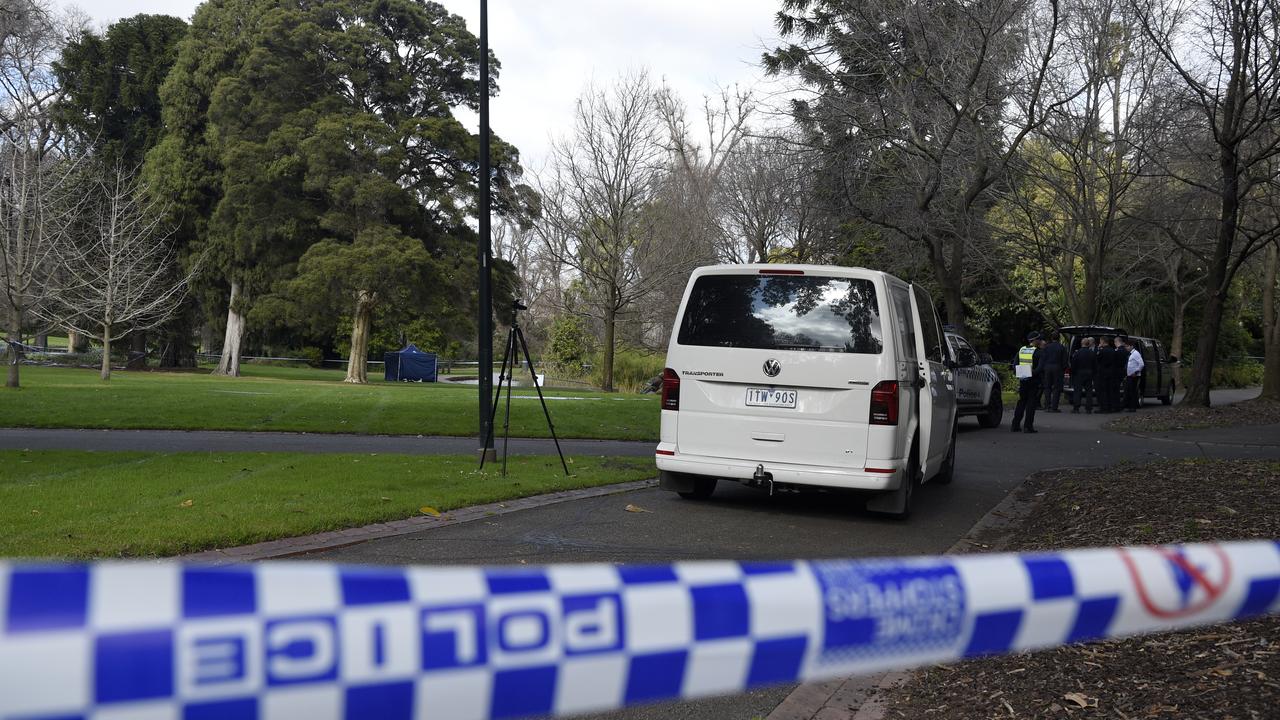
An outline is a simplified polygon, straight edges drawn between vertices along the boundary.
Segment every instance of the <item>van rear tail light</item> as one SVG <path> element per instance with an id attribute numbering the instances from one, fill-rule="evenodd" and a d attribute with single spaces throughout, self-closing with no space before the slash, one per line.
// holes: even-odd
<path id="1" fill-rule="evenodd" d="M 661 409 L 679 411 L 680 387 L 680 380 L 678 374 L 672 368 L 665 368 L 663 372 L 662 379 Z"/>
<path id="2" fill-rule="evenodd" d="M 899 383 L 895 381 L 881 381 L 872 389 L 870 404 L 870 424 L 896 426 L 898 422 L 899 408 Z"/>

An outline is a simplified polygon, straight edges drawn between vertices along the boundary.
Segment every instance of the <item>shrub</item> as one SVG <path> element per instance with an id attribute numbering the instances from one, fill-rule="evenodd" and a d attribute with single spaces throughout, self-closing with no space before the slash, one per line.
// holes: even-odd
<path id="1" fill-rule="evenodd" d="M 1261 385 L 1263 381 L 1264 367 L 1262 363 L 1248 361 L 1244 362 L 1224 362 L 1214 366 L 1211 383 L 1212 387 L 1233 388 L 1243 388 Z"/>
<path id="2" fill-rule="evenodd" d="M 615 351 L 613 381 L 615 390 L 634 393 L 640 392 L 656 376 L 660 376 L 665 365 L 665 356 L 649 351 L 619 348 Z M 591 382 L 598 387 L 603 386 L 603 353 L 597 353 L 591 375 Z"/>
<path id="3" fill-rule="evenodd" d="M 561 315 L 555 319 L 551 326 L 544 361 L 550 367 L 560 372 L 571 375 L 579 373 L 590 358 L 594 345 L 594 341 L 581 317 L 573 315 Z"/>
<path id="4" fill-rule="evenodd" d="M 78 353 L 25 353 L 23 356 L 26 362 L 34 364 L 70 367 L 100 367 L 102 357 L 100 348 L 92 348 L 84 352 Z"/>
<path id="5" fill-rule="evenodd" d="M 319 368 L 323 367 L 324 353 L 320 348 L 312 346 L 308 346 L 302 348 L 291 355 L 305 360 L 307 365 L 315 368 Z"/>

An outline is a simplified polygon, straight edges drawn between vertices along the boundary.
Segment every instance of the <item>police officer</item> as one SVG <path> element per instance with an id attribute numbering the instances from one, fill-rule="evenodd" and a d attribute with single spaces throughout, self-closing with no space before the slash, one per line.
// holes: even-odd
<path id="1" fill-rule="evenodd" d="M 1094 380 L 1097 386 L 1101 413 L 1113 413 L 1119 409 L 1119 390 L 1116 378 L 1116 368 L 1119 360 L 1111 336 L 1105 336 L 1101 340 L 1097 356 L 1097 374 Z"/>
<path id="2" fill-rule="evenodd" d="M 1049 333 L 1041 347 L 1043 382 L 1043 403 L 1042 408 L 1048 412 L 1056 413 L 1060 412 L 1059 406 L 1064 384 L 1064 370 L 1068 367 L 1069 359 L 1068 350 L 1059 342 L 1058 333 L 1055 329 Z"/>
<path id="3" fill-rule="evenodd" d="M 1092 337 L 1084 337 L 1081 343 L 1081 347 L 1072 354 L 1070 364 L 1073 387 L 1072 413 L 1079 413 L 1082 396 L 1085 402 L 1086 412 L 1090 414 L 1093 412 L 1093 396 L 1096 361 L 1096 354 L 1093 348 L 1094 341 Z"/>
<path id="4" fill-rule="evenodd" d="M 1130 355 L 1130 351 L 1126 344 L 1127 337 L 1117 335 L 1114 339 L 1116 358 L 1112 371 L 1112 380 L 1116 401 L 1112 408 L 1112 412 L 1120 412 L 1126 407 L 1130 397 L 1125 394 L 1125 382 Z"/>
<path id="5" fill-rule="evenodd" d="M 1041 365 L 1041 352 L 1044 342 L 1039 332 L 1032 331 L 1027 337 L 1027 345 L 1020 349 L 1015 367 L 1015 371 L 1019 381 L 1019 396 L 1013 417 L 1011 431 L 1018 432 L 1036 433 L 1034 422 L 1037 402 L 1040 392 L 1043 369 Z"/>

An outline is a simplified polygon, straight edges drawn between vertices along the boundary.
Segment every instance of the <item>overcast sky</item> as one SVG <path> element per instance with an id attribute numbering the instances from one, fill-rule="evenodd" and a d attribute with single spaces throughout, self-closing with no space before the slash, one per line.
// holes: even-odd
<path id="1" fill-rule="evenodd" d="M 499 80 L 500 92 L 490 105 L 493 130 L 520 149 L 526 168 L 535 169 L 546 159 L 550 136 L 564 136 L 571 122 L 574 100 L 592 79 L 605 84 L 630 69 L 647 68 L 655 79 L 667 81 L 693 109 L 720 85 L 755 87 L 761 75 L 757 67 L 762 50 L 776 41 L 773 19 L 779 0 L 489 0 L 490 45 L 502 66 Z M 139 13 L 164 13 L 190 20 L 198 0 L 81 0 L 75 3 L 101 25 Z M 479 0 L 442 0 L 443 6 L 465 18 L 473 32 L 478 33 Z"/>

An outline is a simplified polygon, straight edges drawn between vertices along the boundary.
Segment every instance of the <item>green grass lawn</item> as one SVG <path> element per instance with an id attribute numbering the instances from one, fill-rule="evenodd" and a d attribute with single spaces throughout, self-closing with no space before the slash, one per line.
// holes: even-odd
<path id="1" fill-rule="evenodd" d="M 570 466 L 575 476 L 565 478 L 557 457 L 512 457 L 505 479 L 497 468 L 478 471 L 473 457 L 379 455 L 310 455 L 286 453 L 162 453 L 59 451 L 0 451 L 0 556 L 73 558 L 161 556 L 232 546 L 417 516 L 424 506 L 443 512 L 461 507 L 562 490 L 644 479 L 655 476 L 652 458 L 576 457 Z"/>
<path id="2" fill-rule="evenodd" d="M 216 377 L 204 372 L 117 372 L 105 383 L 92 370 L 35 366 L 23 366 L 19 391 L 0 390 L 0 427 L 49 427 L 253 430 L 425 435 L 474 435 L 478 427 L 476 386 L 443 384 L 375 382 L 365 385 L 343 384 L 341 371 L 247 365 L 241 378 Z M 656 440 L 659 420 L 658 398 L 653 395 L 631 395 L 551 389 L 544 392 L 559 399 L 547 403 L 560 438 Z M 511 435 L 522 437 L 550 437 L 540 405 L 531 389 L 516 389 L 511 412 Z"/>

